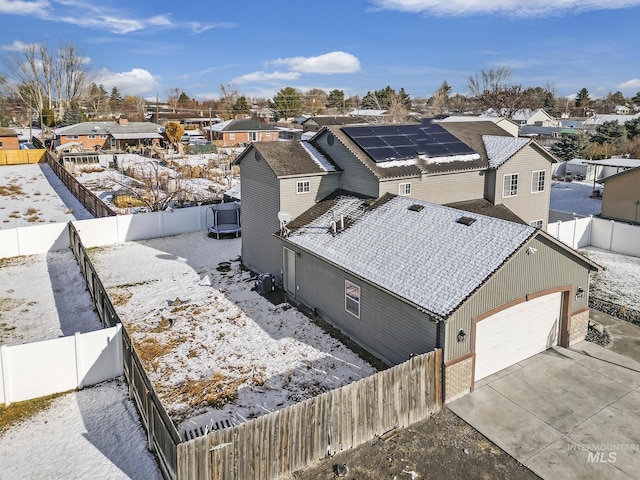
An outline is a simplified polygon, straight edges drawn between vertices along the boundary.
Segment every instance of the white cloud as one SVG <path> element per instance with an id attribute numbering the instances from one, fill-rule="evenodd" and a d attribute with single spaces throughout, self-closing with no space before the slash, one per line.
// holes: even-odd
<path id="1" fill-rule="evenodd" d="M 51 5 L 48 0 L 37 0 L 33 1 L 15 0 L 0 0 L 0 13 L 5 14 L 32 15 L 40 16 L 44 10 L 48 9 Z"/>
<path id="2" fill-rule="evenodd" d="M 104 69 L 99 71 L 95 76 L 95 83 L 99 85 L 103 85 L 106 90 L 109 91 L 116 86 L 123 95 L 138 95 L 147 94 L 158 90 L 160 86 L 159 81 L 146 69 L 135 68 L 127 72 L 114 72 Z"/>
<path id="3" fill-rule="evenodd" d="M 622 90 L 633 89 L 640 89 L 640 79 L 633 79 L 626 81 L 618 85 L 618 88 Z"/>
<path id="4" fill-rule="evenodd" d="M 414 13 L 423 13 L 436 16 L 463 16 L 479 14 L 501 14 L 518 17 L 534 17 L 547 16 L 567 12 L 573 13 L 596 10 L 620 9 L 640 5 L 640 0 L 537 0 L 533 1 L 511 0 L 494 0 L 490 2 L 485 0 L 371 0 L 369 1 L 381 10 L 393 10 Z"/>
<path id="5" fill-rule="evenodd" d="M 18 40 L 15 40 L 12 44 L 8 45 L 5 45 L 1 47 L 0 48 L 1 49 L 5 51 L 18 52 L 22 52 L 27 48 L 32 45 L 37 45 L 35 44 L 28 44 Z"/>
<path id="6" fill-rule="evenodd" d="M 230 82 L 240 84 L 258 82 L 277 82 L 283 80 L 295 80 L 300 77 L 300 72 L 277 72 L 279 71 L 272 72 L 256 71 L 235 78 Z"/>
<path id="7" fill-rule="evenodd" d="M 277 59 L 269 63 L 276 65 L 286 65 L 293 71 L 304 73 L 331 74 L 342 73 L 354 73 L 360 70 L 360 63 L 357 57 L 349 53 L 338 51 L 334 51 L 322 55 L 311 57 L 294 57 Z"/>

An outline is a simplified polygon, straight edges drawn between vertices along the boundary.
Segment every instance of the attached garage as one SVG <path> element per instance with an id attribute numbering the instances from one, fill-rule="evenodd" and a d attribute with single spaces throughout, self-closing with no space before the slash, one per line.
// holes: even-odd
<path id="1" fill-rule="evenodd" d="M 523 302 L 476 322 L 475 345 L 474 381 L 477 381 L 558 344 L 561 320 L 561 313 L 562 293 L 558 292 Z"/>

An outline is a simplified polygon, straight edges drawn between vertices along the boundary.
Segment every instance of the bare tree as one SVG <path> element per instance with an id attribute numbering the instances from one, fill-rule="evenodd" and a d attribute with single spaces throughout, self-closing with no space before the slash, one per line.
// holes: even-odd
<path id="1" fill-rule="evenodd" d="M 180 97 L 182 90 L 177 87 L 173 87 L 167 90 L 167 102 L 174 113 L 176 112 L 178 107 Z"/>
<path id="2" fill-rule="evenodd" d="M 471 94 L 483 109 L 488 110 L 493 110 L 495 114 L 509 118 L 511 118 L 516 111 L 526 107 L 530 104 L 528 92 L 522 85 L 508 83 L 512 72 L 506 67 L 501 67 L 496 70 L 491 69 L 487 73 L 483 70 L 480 74 L 476 74 L 469 77 L 468 82 L 468 87 Z"/>
<path id="3" fill-rule="evenodd" d="M 59 118 L 63 115 L 65 110 L 74 102 L 79 102 L 87 87 L 88 74 L 84 58 L 79 53 L 74 44 L 68 44 L 58 48 L 52 53 L 45 44 L 27 44 L 22 47 L 21 51 L 11 54 L 3 59 L 8 75 L 8 80 L 14 91 L 30 109 L 33 113 L 41 114 L 43 109 L 52 110 L 57 107 Z"/>
<path id="4" fill-rule="evenodd" d="M 409 112 L 405 105 L 403 99 L 398 95 L 394 95 L 390 100 L 385 121 L 389 123 L 401 123 L 405 121 Z"/>

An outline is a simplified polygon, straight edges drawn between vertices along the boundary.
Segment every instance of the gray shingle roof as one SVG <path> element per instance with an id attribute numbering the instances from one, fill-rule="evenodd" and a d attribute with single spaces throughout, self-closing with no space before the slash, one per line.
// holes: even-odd
<path id="1" fill-rule="evenodd" d="M 277 177 L 320 174 L 339 170 L 335 164 L 325 157 L 306 142 L 294 141 L 284 141 L 282 142 L 254 142 L 239 156 L 235 163 L 239 164 L 246 159 L 251 162 L 255 157 L 255 151 L 257 151 L 262 159 L 266 162 Z"/>
<path id="2" fill-rule="evenodd" d="M 446 318 L 521 246 L 537 232 L 532 227 L 507 221 L 416 200 L 387 194 L 374 203 L 350 196 L 343 196 L 331 200 L 328 209 L 316 205 L 317 216 L 303 214 L 304 223 L 296 219 L 289 225 L 292 230 L 286 241 L 299 246 L 371 283 L 404 299 L 440 318 Z M 464 216 L 472 216 L 475 220 L 469 227 L 456 221 Z M 338 233 L 333 234 L 330 227 L 332 219 L 338 223 Z M 408 210 L 414 204 L 424 206 L 420 211 Z M 344 216 L 346 229 L 339 229 L 341 215 Z"/>
<path id="3" fill-rule="evenodd" d="M 55 129 L 55 133 L 59 135 L 78 135 L 101 134 L 142 134 L 146 133 L 153 134 L 158 134 L 163 127 L 157 124 L 149 122 L 129 122 L 123 125 L 114 121 L 112 122 L 85 122 Z"/>

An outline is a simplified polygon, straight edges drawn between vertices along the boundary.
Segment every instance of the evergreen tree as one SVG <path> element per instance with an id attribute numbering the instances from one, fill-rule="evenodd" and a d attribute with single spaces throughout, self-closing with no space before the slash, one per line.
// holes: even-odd
<path id="1" fill-rule="evenodd" d="M 273 98 L 273 100 L 269 103 L 269 107 L 273 109 L 277 119 L 296 117 L 302 113 L 303 109 L 303 103 L 301 94 L 294 87 L 285 87 L 278 92 Z"/>
<path id="2" fill-rule="evenodd" d="M 84 113 L 80 107 L 75 101 L 70 106 L 70 108 L 66 110 L 63 116 L 60 126 L 75 125 L 84 122 L 86 118 Z"/>
<path id="3" fill-rule="evenodd" d="M 591 100 L 590 101 L 590 96 L 588 90 L 585 88 L 580 89 L 576 94 L 575 101 L 575 106 L 578 107 L 587 107 L 589 104 Z"/>
<path id="4" fill-rule="evenodd" d="M 335 90 L 330 91 L 328 95 L 326 104 L 328 108 L 333 108 L 337 109 L 342 112 L 344 110 L 345 102 L 345 95 L 343 90 L 333 89 Z"/>
<path id="5" fill-rule="evenodd" d="M 562 139 L 551 147 L 551 151 L 559 160 L 566 161 L 576 158 L 580 158 L 584 156 L 588 145 L 587 135 L 580 131 L 579 133 L 566 135 L 562 137 Z"/>
<path id="6" fill-rule="evenodd" d="M 627 138 L 631 140 L 637 137 L 640 137 L 640 118 L 636 118 L 623 123 L 626 131 Z"/>
<path id="7" fill-rule="evenodd" d="M 239 115 L 250 115 L 250 106 L 245 96 L 240 96 L 231 108 L 234 116 Z"/>
<path id="8" fill-rule="evenodd" d="M 112 113 L 116 113 L 120 110 L 122 103 L 123 98 L 118 88 L 114 86 L 111 91 L 109 99 L 109 105 L 111 109 Z"/>
<path id="9" fill-rule="evenodd" d="M 623 138 L 625 133 L 625 129 L 623 125 L 620 125 L 618 121 L 614 120 L 615 121 L 606 121 L 596 127 L 595 132 L 591 137 L 590 140 L 600 145 L 607 144 L 613 145 Z"/>
<path id="10" fill-rule="evenodd" d="M 638 91 L 635 96 L 630 99 L 634 102 L 633 103 L 640 106 L 640 91 Z"/>

